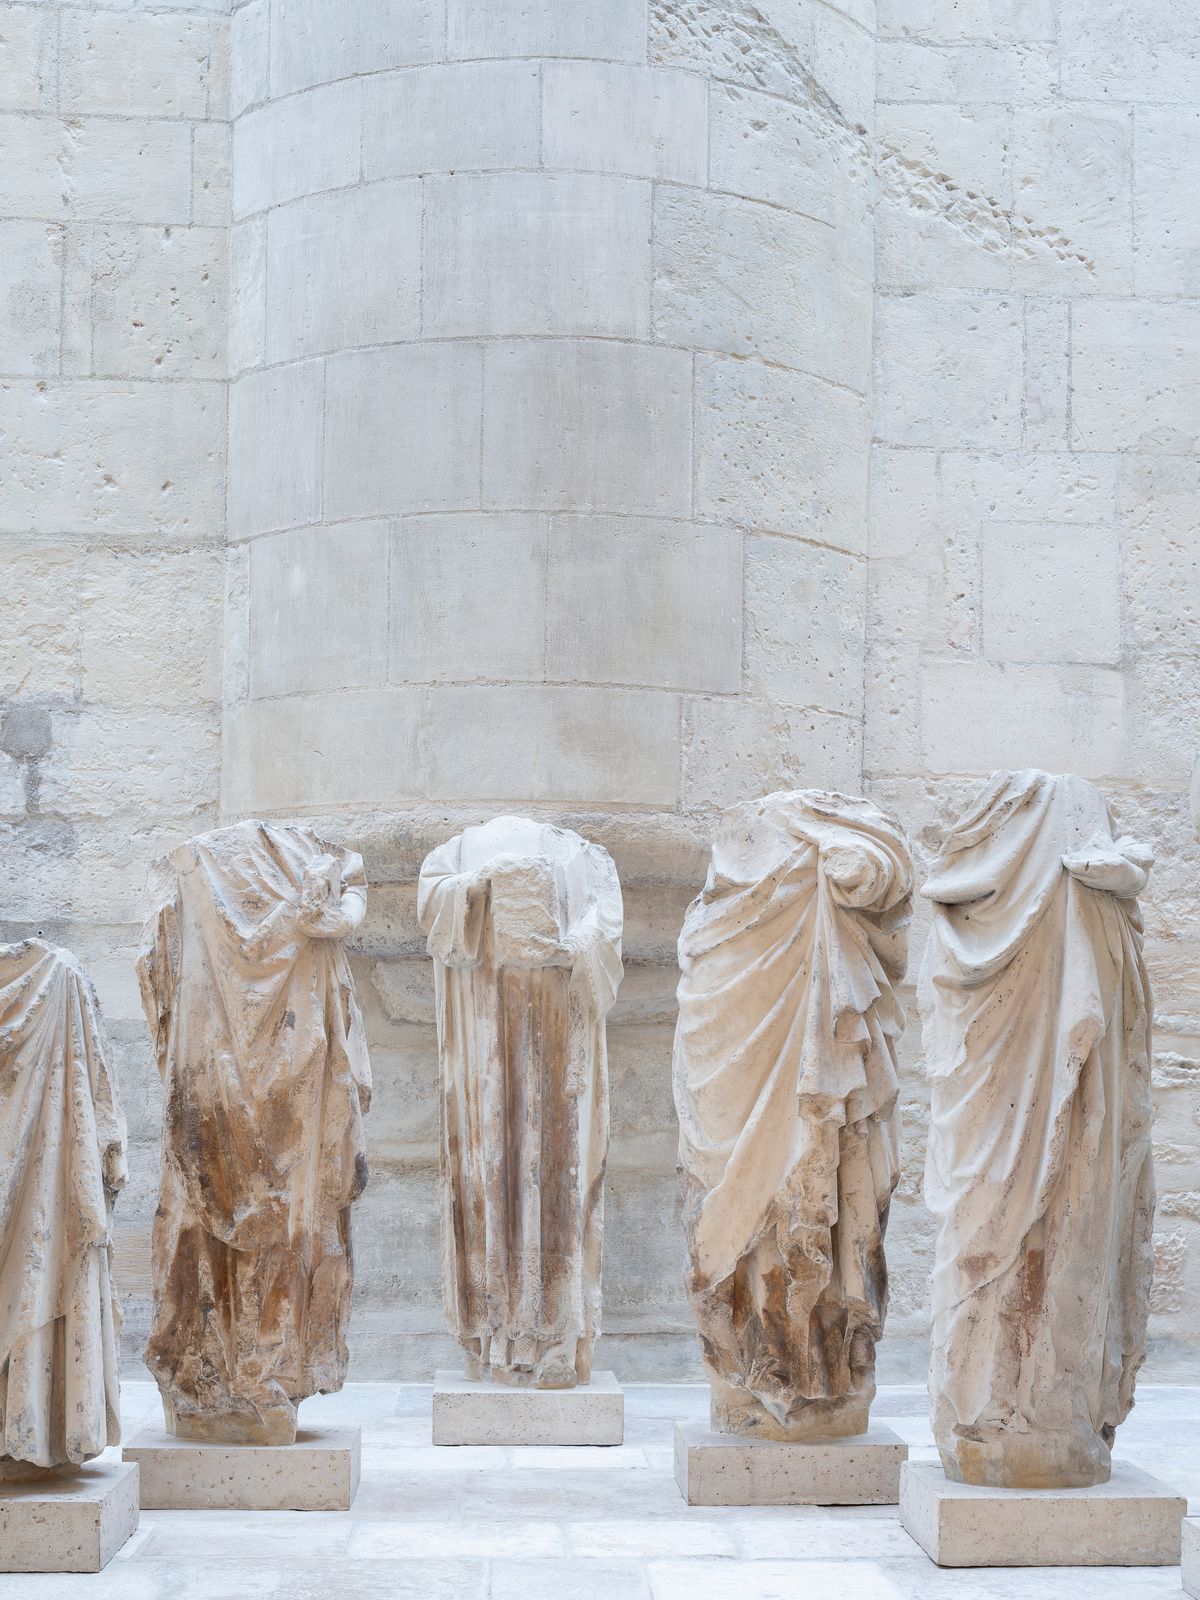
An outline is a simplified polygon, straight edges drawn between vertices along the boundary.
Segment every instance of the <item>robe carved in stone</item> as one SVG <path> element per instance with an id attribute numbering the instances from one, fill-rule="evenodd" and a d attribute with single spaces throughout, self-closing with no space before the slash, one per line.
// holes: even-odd
<path id="1" fill-rule="evenodd" d="M 688 910 L 679 940 L 680 979 L 673 1069 L 689 1263 L 687 1284 L 712 1390 L 712 1421 L 718 1431 L 786 1440 L 845 1436 L 865 1431 L 874 1390 L 874 1351 L 883 1329 L 887 1295 L 884 1234 L 899 1167 L 895 1043 L 905 1021 L 892 987 L 904 976 L 912 884 L 909 848 L 898 825 L 868 802 L 831 793 L 800 790 L 733 807 L 722 818 L 705 887 Z"/>
<path id="2" fill-rule="evenodd" d="M 606 1020 L 621 978 L 622 899 L 615 868 L 606 851 L 572 832 L 512 816 L 466 830 L 427 856 L 419 880 L 419 917 L 434 963 L 441 1072 L 444 1288 L 447 1321 L 466 1354 L 467 1376 L 546 1389 L 588 1383 L 600 1314 L 603 1184 L 608 1142 Z"/>
<path id="3" fill-rule="evenodd" d="M 125 1181 L 125 1126 L 107 1059 L 102 1022 L 93 988 L 74 956 L 36 940 L 0 947 L 0 1481 L 12 1481 L 86 1461 L 120 1439 L 118 1367 L 119 1304 L 111 1279 L 111 1219 L 115 1195 Z"/>
<path id="4" fill-rule="evenodd" d="M 195 837 L 169 857 L 161 902 L 148 923 L 139 968 L 143 1001 L 166 1092 L 160 1195 L 153 1231 L 153 1322 L 145 1359 L 160 1388 L 167 1428 L 181 1438 L 238 1443 L 290 1443 L 295 1437 L 297 1404 L 308 1394 L 339 1390 L 345 1378 L 352 1279 L 351 1208 L 365 1186 L 367 1173 L 363 1118 L 370 1099 L 370 1070 L 363 1025 L 342 941 L 365 915 L 366 889 L 361 858 L 300 828 L 248 822 Z"/>
<path id="5" fill-rule="evenodd" d="M 1151 1005 L 1136 897 L 1147 881 L 1151 858 L 1144 845 L 1114 835 L 1104 798 L 1081 779 L 1026 771 L 998 773 L 948 837 L 923 892 L 932 901 L 933 923 L 921 977 L 925 1059 L 933 1086 L 925 1197 L 936 1223 L 931 1380 L 934 1430 L 946 1474 L 955 1480 L 1001 1487 L 1071 1487 L 1106 1481 L 1114 1431 L 1132 1405 L 1135 1377 L 1145 1351 L 1154 1197 L 1151 1151 L 1150 1047 Z"/>

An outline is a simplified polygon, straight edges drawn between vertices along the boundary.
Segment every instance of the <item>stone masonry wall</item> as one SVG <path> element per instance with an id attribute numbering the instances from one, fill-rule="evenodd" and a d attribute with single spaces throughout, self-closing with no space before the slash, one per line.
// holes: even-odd
<path id="1" fill-rule="evenodd" d="M 881 181 L 875 213 L 877 268 L 871 566 L 865 766 L 869 789 L 906 821 L 923 867 L 981 777 L 1001 765 L 1076 771 L 1110 795 L 1121 828 L 1150 840 L 1158 860 L 1143 906 L 1158 1016 L 1156 1155 L 1160 1196 L 1150 1375 L 1194 1374 L 1200 1279 L 1200 859 L 1185 795 L 1200 722 L 1200 541 L 1196 529 L 1200 419 L 1200 226 L 1192 178 L 1200 157 L 1200 13 L 1173 0 L 880 1 L 876 108 Z M 910 1033 L 905 1180 L 888 1239 L 894 1289 L 885 1366 L 919 1373 L 924 1363 L 930 1235 L 920 1196 L 926 1105 L 915 1029 Z M 924 917 L 915 929 L 913 975 L 923 941 Z"/>
<path id="2" fill-rule="evenodd" d="M 225 439 L 227 198 L 227 20 L 221 0 L 163 7 L 52 4 L 0 4 L 0 428 L 4 465 L 0 511 L 0 940 L 40 933 L 77 951 L 97 981 L 129 1115 L 131 1183 L 119 1209 L 118 1271 L 126 1294 L 128 1348 L 139 1349 L 145 1324 L 149 1225 L 156 1182 L 160 1101 L 132 970 L 147 864 L 156 854 L 217 818 Z"/>
<path id="3" fill-rule="evenodd" d="M 609 846 L 627 895 L 627 975 L 610 1032 L 613 1114 L 603 1359 L 627 1377 L 694 1374 L 696 1351 L 682 1289 L 669 1070 L 676 934 L 720 806 L 782 784 L 864 784 L 906 823 L 924 867 L 956 812 L 994 765 L 1036 763 L 1093 777 L 1159 856 L 1144 910 L 1158 1005 L 1159 1269 L 1150 1373 L 1194 1369 L 1200 1282 L 1200 857 L 1184 797 L 1197 729 L 1200 232 L 1189 179 L 1200 155 L 1200 23 L 1181 0 L 810 0 L 265 0 L 62 5 L 0 3 L 0 565 L 0 938 L 38 931 L 77 950 L 97 978 L 129 1116 L 131 1181 L 116 1218 L 129 1359 L 144 1339 L 161 1099 L 132 976 L 148 860 L 223 815 L 300 813 L 366 852 L 372 908 L 353 957 L 373 1045 L 372 1180 L 359 1215 L 355 1375 L 420 1376 L 451 1353 L 440 1318 L 432 977 L 415 922 L 415 871 L 432 844 L 504 807 L 563 821 Z M 925 1364 L 930 1234 L 920 1200 L 925 1108 L 915 1007 L 905 1045 L 905 1176 L 888 1237 L 894 1297 L 880 1375 L 920 1377 Z"/>

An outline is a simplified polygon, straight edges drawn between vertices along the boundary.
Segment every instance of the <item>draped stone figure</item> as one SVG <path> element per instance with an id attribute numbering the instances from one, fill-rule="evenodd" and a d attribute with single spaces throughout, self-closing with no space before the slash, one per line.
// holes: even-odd
<path id="1" fill-rule="evenodd" d="M 712 1425 L 718 1431 L 779 1440 L 826 1439 L 864 1432 L 874 1391 L 874 1350 L 883 1328 L 887 1294 L 884 1234 L 899 1167 L 895 1043 L 905 1021 L 892 989 L 904 975 L 911 894 L 910 850 L 898 825 L 868 802 L 830 792 L 781 792 L 729 809 L 722 818 L 705 887 L 687 912 L 679 941 L 680 984 L 673 1070 L 689 1259 L 688 1288 L 712 1390 Z"/>
<path id="2" fill-rule="evenodd" d="M 1146 884 L 1152 857 L 1143 845 L 1115 835 L 1101 793 L 1081 779 L 1025 771 L 998 773 L 949 835 L 923 892 L 932 901 L 934 918 L 921 979 L 925 1055 L 933 1093 L 925 1194 L 937 1226 L 933 1295 L 931 1390 L 935 1434 L 947 1476 L 968 1483 L 1017 1488 L 1077 1487 L 1108 1480 L 1113 1433 L 1132 1405 L 1135 1376 L 1145 1351 L 1154 1197 L 1151 1151 L 1150 1047 L 1151 1004 L 1136 895 Z"/>
<path id="3" fill-rule="evenodd" d="M 119 1303 L 111 1280 L 111 1221 L 114 1198 L 125 1181 L 125 1126 L 107 1061 L 105 1038 L 95 993 L 83 969 L 70 953 L 34 939 L 0 948 L 0 1482 L 36 1478 L 48 1471 L 86 1462 L 120 1440 L 118 1366 Z"/>
<path id="4" fill-rule="evenodd" d="M 366 889 L 361 857 L 298 828 L 251 821 L 198 836 L 173 852 L 162 899 L 147 926 L 139 967 L 142 997 L 166 1092 L 160 1195 L 153 1231 L 153 1322 L 145 1359 L 160 1387 L 167 1429 L 181 1438 L 237 1444 L 287 1444 L 295 1439 L 297 1403 L 308 1394 L 340 1390 L 348 1367 L 346 1336 L 352 1287 L 351 1206 L 365 1188 L 367 1174 L 363 1119 L 370 1097 L 370 1071 L 363 1026 L 342 941 L 365 915 Z"/>
<path id="5" fill-rule="evenodd" d="M 444 1288 L 447 1321 L 466 1354 L 467 1376 L 541 1388 L 568 1388 L 590 1382 L 594 1339 L 599 1327 L 604 1174 L 608 1142 L 606 1019 L 621 978 L 622 899 L 615 868 L 606 851 L 570 831 L 510 816 L 465 831 L 428 855 L 419 878 L 419 917 L 434 961 L 441 1074 Z"/>

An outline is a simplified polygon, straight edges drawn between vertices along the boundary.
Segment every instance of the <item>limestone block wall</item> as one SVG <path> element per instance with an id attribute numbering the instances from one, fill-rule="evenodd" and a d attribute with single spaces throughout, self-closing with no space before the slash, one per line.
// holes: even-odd
<path id="1" fill-rule="evenodd" d="M 863 119 L 870 120 L 873 44 L 867 7 L 790 2 L 768 28 L 741 4 L 493 0 L 250 0 L 232 13 L 232 301 L 224 813 L 309 816 L 366 851 L 373 906 L 357 959 L 379 1085 L 371 1125 L 373 1177 L 360 1220 L 358 1371 L 425 1372 L 445 1343 L 439 1305 L 432 974 L 414 920 L 414 879 L 425 849 L 504 807 L 556 818 L 609 845 L 626 885 L 628 977 L 610 1029 L 615 1125 L 607 1204 L 606 1358 L 627 1374 L 689 1370 L 696 1350 L 682 1291 L 670 1067 L 676 937 L 684 906 L 704 876 L 708 821 L 723 804 L 783 783 L 860 784 L 872 264 Z"/>
<path id="2" fill-rule="evenodd" d="M 77 951 L 97 981 L 130 1115 L 132 1183 L 122 1204 L 119 1258 L 131 1345 L 144 1321 L 148 1234 L 160 1104 L 131 966 L 149 859 L 218 815 L 225 434 L 227 200 L 227 21 L 222 3 L 181 3 L 165 10 L 40 2 L 0 5 L 0 427 L 4 464 L 0 520 L 0 940 L 40 933 Z"/>
<path id="3" fill-rule="evenodd" d="M 870 605 L 866 683 L 865 770 L 870 790 L 904 817 L 925 860 L 982 775 L 1003 764 L 1082 772 L 1112 796 L 1121 826 L 1150 840 L 1158 859 L 1145 906 L 1148 957 L 1158 1000 L 1158 1274 L 1150 1372 L 1193 1371 L 1200 1270 L 1200 1172 L 1194 1111 L 1200 1068 L 1200 862 L 1185 797 L 1200 717 L 1200 547 L 1195 528 L 1200 416 L 1200 228 L 1187 179 L 1200 155 L 1200 26 L 1194 6 L 1087 0 L 996 5 L 880 0 L 877 66 L 878 202 Z M 912 1034 L 906 1177 L 889 1238 L 895 1281 L 887 1359 L 918 1371 L 924 1359 L 930 1236 L 919 1193 L 926 1111 Z"/>

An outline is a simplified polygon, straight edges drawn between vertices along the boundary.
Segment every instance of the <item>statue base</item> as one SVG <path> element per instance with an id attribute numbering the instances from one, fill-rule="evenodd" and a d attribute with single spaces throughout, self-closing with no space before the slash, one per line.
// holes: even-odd
<path id="1" fill-rule="evenodd" d="M 934 1562 L 943 1567 L 1099 1566 L 1172 1565 L 1180 1561 L 1181 1521 L 1187 1509 L 1187 1500 L 1141 1470 L 1115 1461 L 1109 1482 L 1084 1488 L 1054 1489 L 1008 1489 L 962 1484 L 947 1479 L 938 1464 L 909 1462 L 901 1472 L 900 1519 L 907 1532 Z"/>
<path id="2" fill-rule="evenodd" d="M 1189 1518 L 1182 1522 L 1181 1574 L 1183 1590 L 1195 1600 L 1200 1600 L 1200 1518 Z"/>
<path id="3" fill-rule="evenodd" d="M 899 1497 L 900 1472 L 909 1448 L 901 1438 L 885 1426 L 873 1424 L 861 1435 L 810 1442 L 777 1441 L 716 1432 L 696 1424 L 675 1425 L 675 1476 L 681 1493 L 689 1506 L 894 1505 Z"/>
<path id="4" fill-rule="evenodd" d="M 571 1445 L 614 1446 L 623 1442 L 624 1395 L 612 1372 L 594 1372 L 590 1383 L 567 1389 L 549 1390 L 505 1385 L 489 1380 L 472 1380 L 459 1373 L 440 1371 L 435 1374 L 433 1398 L 433 1444 L 440 1445 L 566 1446 Z"/>
<path id="5" fill-rule="evenodd" d="M 359 1485 L 361 1428 L 328 1426 L 300 1429 L 294 1444 L 269 1446 L 227 1444 L 182 1440 L 157 1427 L 140 1429 L 123 1447 L 124 1459 L 137 1463 L 141 1474 L 141 1504 L 144 1509 L 349 1510 Z"/>
<path id="6" fill-rule="evenodd" d="M 48 1471 L 38 1478 L 0 1485 L 0 1571 L 11 1573 L 93 1573 L 101 1571 L 137 1529 L 139 1518 L 139 1475 L 137 1467 L 126 1463 L 93 1461 L 79 1467 Z"/>

